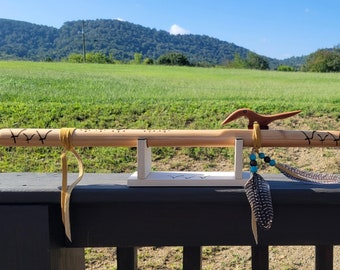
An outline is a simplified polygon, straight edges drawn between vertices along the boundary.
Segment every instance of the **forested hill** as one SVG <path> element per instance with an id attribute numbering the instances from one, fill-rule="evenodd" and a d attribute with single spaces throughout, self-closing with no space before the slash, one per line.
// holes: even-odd
<path id="1" fill-rule="evenodd" d="M 196 35 L 172 35 L 165 31 L 161 31 L 144 27 L 134 24 L 117 20 L 90 20 L 84 22 L 86 52 L 92 51 L 105 53 L 107 55 L 112 55 L 116 60 L 128 61 L 134 58 L 134 53 L 142 53 L 143 57 L 147 57 L 156 59 L 163 54 L 174 51 L 183 53 L 193 62 L 206 62 L 215 64 L 232 59 L 236 52 L 242 57 L 246 56 L 248 50 L 231 43 L 221 41 L 217 39 L 206 36 Z M 0 56 L 2 59 L 11 58 L 17 58 L 33 60 L 41 60 L 48 58 L 60 60 L 72 53 L 82 53 L 82 21 L 77 21 L 67 22 L 59 29 L 18 21 L 4 19 L 0 19 Z"/>
<path id="2" fill-rule="evenodd" d="M 55 48 L 55 43 L 58 37 L 58 29 L 51 27 L 43 26 L 14 20 L 0 19 L 0 59 L 18 59 L 41 60 L 52 54 Z"/>
<path id="3" fill-rule="evenodd" d="M 172 35 L 166 31 L 153 29 L 127 22 L 116 20 L 108 20 L 101 19 L 97 20 L 90 20 L 84 21 L 86 52 L 100 52 L 112 57 L 117 60 L 126 61 L 133 59 L 135 53 L 140 53 L 145 57 L 156 59 L 161 55 L 171 52 L 180 52 L 187 56 L 190 62 L 197 63 L 222 64 L 234 58 L 235 54 L 237 54 L 244 58 L 250 50 L 225 41 L 203 35 Z M 66 22 L 60 29 L 19 21 L 4 19 L 0 19 L 0 59 L 23 59 L 40 61 L 45 59 L 58 60 L 62 59 L 73 53 L 82 53 L 83 49 L 82 21 L 76 21 Z M 267 59 L 270 61 L 277 62 L 275 59 Z"/>
<path id="4" fill-rule="evenodd" d="M 120 60 L 129 60 L 133 59 L 134 53 L 142 53 L 143 57 L 157 59 L 160 55 L 171 52 L 180 52 L 184 54 L 189 58 L 190 62 L 199 62 L 220 63 L 226 60 L 231 60 L 236 52 L 242 56 L 246 56 L 248 50 L 231 43 L 221 41 L 217 39 L 206 36 L 196 35 L 172 35 L 165 31 L 147 28 L 142 26 L 126 22 L 115 20 L 96 20 L 92 21 L 85 21 L 85 25 L 86 47 L 88 51 L 98 51 L 103 52 L 108 55 L 113 54 L 114 58 Z M 73 52 L 81 52 L 82 44 L 81 36 L 77 35 L 77 32 L 81 31 L 82 21 L 65 23 L 59 31 L 60 35 L 56 42 L 57 48 L 63 56 Z"/>

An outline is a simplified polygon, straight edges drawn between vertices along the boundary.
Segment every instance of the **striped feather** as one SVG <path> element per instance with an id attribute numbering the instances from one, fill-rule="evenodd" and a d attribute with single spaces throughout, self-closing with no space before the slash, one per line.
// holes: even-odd
<path id="1" fill-rule="evenodd" d="M 270 229 L 272 224 L 273 218 L 273 210 L 269 184 L 264 180 L 262 176 L 256 173 L 253 173 L 250 179 L 246 182 L 245 187 L 244 185 L 247 198 L 251 207 L 252 214 L 255 218 L 256 222 L 262 229 L 266 230 Z M 253 231 L 254 234 L 254 228 Z"/>
<path id="2" fill-rule="evenodd" d="M 311 183 L 331 184 L 340 183 L 340 175 L 309 172 L 303 171 L 291 166 L 285 164 L 279 163 L 278 162 L 275 166 L 279 171 L 287 177 L 293 180 L 301 181 Z"/>

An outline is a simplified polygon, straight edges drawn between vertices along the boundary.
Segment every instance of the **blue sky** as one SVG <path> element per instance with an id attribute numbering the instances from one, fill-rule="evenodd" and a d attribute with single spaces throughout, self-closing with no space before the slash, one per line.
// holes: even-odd
<path id="1" fill-rule="evenodd" d="M 60 28 L 65 21 L 96 19 L 119 19 L 159 30 L 173 31 L 177 33 L 203 34 L 236 44 L 251 50 L 259 54 L 280 59 L 295 56 L 306 55 L 321 48 L 329 48 L 340 44 L 340 0 L 334 0 L 200 0 L 60 0 L 56 1 L 44 0 L 0 0 L 0 18 L 5 18 L 30 22 Z"/>

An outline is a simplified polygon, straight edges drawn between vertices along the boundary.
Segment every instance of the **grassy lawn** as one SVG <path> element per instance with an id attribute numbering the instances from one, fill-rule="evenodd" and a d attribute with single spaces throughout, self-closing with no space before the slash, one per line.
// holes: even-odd
<path id="1" fill-rule="evenodd" d="M 302 109 L 306 114 L 336 112 L 340 101 L 340 94 L 339 90 L 340 80 L 339 74 L 302 73 L 264 71 L 211 68 L 176 67 L 136 65 L 110 65 L 18 62 L 0 62 L 0 97 L 2 102 L 21 102 L 35 105 L 49 103 L 79 105 L 77 106 L 120 105 L 137 102 L 144 103 L 168 103 L 187 102 L 193 106 L 207 102 L 219 102 L 216 106 L 225 104 L 224 110 L 226 114 L 235 108 L 243 107 L 260 108 L 264 111 L 269 112 L 281 111 L 281 109 Z"/>

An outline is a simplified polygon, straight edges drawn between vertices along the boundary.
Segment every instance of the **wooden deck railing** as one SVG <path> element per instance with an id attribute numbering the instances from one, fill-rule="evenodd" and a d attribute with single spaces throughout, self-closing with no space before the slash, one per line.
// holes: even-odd
<path id="1" fill-rule="evenodd" d="M 315 245 L 315 269 L 329 270 L 333 268 L 333 245 L 340 245 L 340 185 L 310 185 L 289 181 L 280 175 L 264 175 L 271 188 L 274 211 L 274 220 L 272 228 L 268 231 L 259 231 L 259 245 L 255 245 L 251 229 L 249 205 L 243 187 L 167 187 L 133 188 L 126 186 L 127 174 L 86 174 L 83 180 L 74 190 L 70 204 L 72 243 L 65 236 L 60 209 L 60 174 L 8 173 L 2 173 L 0 177 L 0 212 L 1 216 L 0 229 L 0 268 L 8 270 L 17 269 L 33 270 L 64 269 L 80 270 L 85 268 L 84 247 L 117 247 L 118 263 L 118 270 L 137 270 L 137 247 L 150 246 L 183 246 L 183 270 L 201 269 L 202 246 L 223 245 L 252 246 L 252 269 L 269 269 L 268 246 L 275 245 Z"/>

